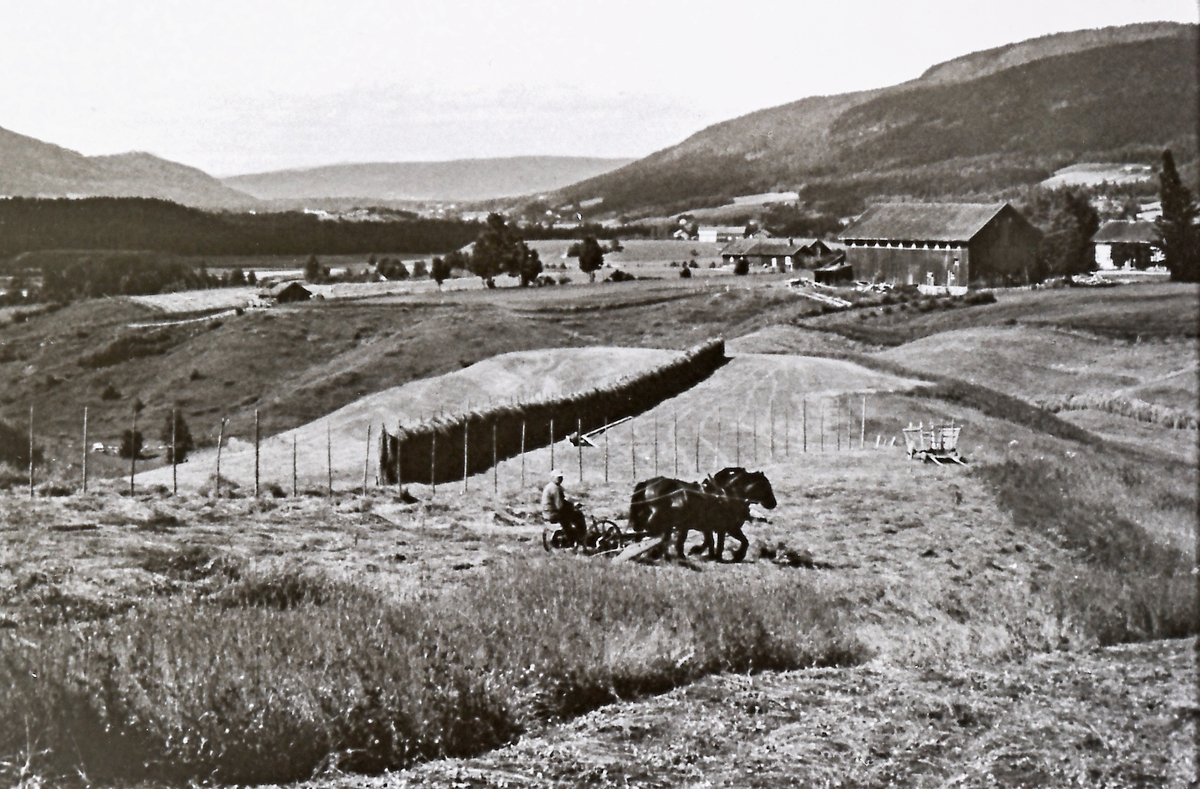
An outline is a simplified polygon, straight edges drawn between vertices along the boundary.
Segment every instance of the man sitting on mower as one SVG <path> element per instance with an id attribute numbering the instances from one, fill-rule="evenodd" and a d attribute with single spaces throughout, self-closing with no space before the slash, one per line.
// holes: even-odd
<path id="1" fill-rule="evenodd" d="M 587 530 L 585 517 L 577 505 L 566 498 L 562 483 L 564 476 L 562 472 L 556 470 L 551 472 L 551 480 L 543 490 L 541 502 L 543 518 L 546 522 L 560 525 L 564 533 L 567 545 L 584 546 Z"/>

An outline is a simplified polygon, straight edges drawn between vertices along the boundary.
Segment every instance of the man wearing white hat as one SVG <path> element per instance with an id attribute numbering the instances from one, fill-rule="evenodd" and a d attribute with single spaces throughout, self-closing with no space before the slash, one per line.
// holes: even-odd
<path id="1" fill-rule="evenodd" d="M 582 545 L 586 534 L 586 522 L 583 515 L 575 505 L 566 498 L 562 483 L 564 476 L 561 471 L 555 470 L 551 472 L 551 480 L 543 490 L 541 502 L 543 518 L 547 522 L 561 525 L 570 544 Z"/>

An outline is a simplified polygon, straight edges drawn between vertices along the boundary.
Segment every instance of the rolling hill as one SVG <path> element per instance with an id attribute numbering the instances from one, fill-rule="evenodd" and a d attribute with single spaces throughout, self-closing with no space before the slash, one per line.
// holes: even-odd
<path id="1" fill-rule="evenodd" d="M 934 66 L 916 80 L 888 88 L 840 95 L 812 97 L 714 125 L 671 147 L 619 169 L 561 190 L 563 203 L 603 198 L 600 211 L 638 216 L 726 204 L 734 195 L 796 188 L 805 201 L 839 211 L 854 211 L 867 196 L 888 195 L 921 197 L 982 196 L 1046 179 L 1056 168 L 1079 161 L 1152 161 L 1164 145 L 1174 148 L 1180 161 L 1191 163 L 1196 159 L 1196 26 L 1158 23 L 1053 35 L 971 55 Z"/>
<path id="2" fill-rule="evenodd" d="M 230 177 L 223 180 L 225 185 L 262 199 L 277 200 L 308 198 L 355 198 L 393 200 L 480 200 L 527 195 L 559 189 L 569 184 L 605 173 L 626 164 L 631 160 L 576 157 L 527 156 L 508 158 L 453 160 L 455 161 L 339 164 L 308 169 L 294 169 Z"/>
<path id="3" fill-rule="evenodd" d="M 254 204 L 255 199 L 222 183 L 201 170 L 141 152 L 89 157 L 68 149 L 0 128 L 0 194 L 8 196 L 43 197 L 90 197 L 94 196 L 159 198 L 199 208 L 235 208 Z"/>

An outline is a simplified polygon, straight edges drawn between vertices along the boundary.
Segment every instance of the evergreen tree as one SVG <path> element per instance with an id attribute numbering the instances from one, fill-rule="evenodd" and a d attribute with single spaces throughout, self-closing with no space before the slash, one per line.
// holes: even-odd
<path id="1" fill-rule="evenodd" d="M 1095 268 L 1094 256 L 1090 240 L 1099 228 L 1099 216 L 1083 192 L 1066 189 L 1052 194 L 1049 221 L 1039 253 L 1039 279 L 1049 276 L 1066 277 L 1091 271 Z"/>
<path id="2" fill-rule="evenodd" d="M 1200 235 L 1194 222 L 1200 211 L 1189 190 L 1183 184 L 1177 171 L 1171 150 L 1163 151 L 1160 175 L 1160 195 L 1162 214 L 1156 223 L 1162 236 L 1165 261 L 1172 280 L 1192 282 L 1200 280 Z"/>
<path id="3" fill-rule="evenodd" d="M 323 268 L 315 255 L 310 255 L 304 266 L 304 274 L 305 280 L 311 283 L 319 282 L 322 278 L 323 272 Z"/>
<path id="4" fill-rule="evenodd" d="M 175 450 L 178 457 L 174 462 L 182 463 L 188 454 L 195 446 L 193 437 L 181 411 L 177 409 L 174 413 L 174 432 Z M 167 449 L 167 461 L 172 463 L 172 416 L 169 411 L 165 416 L 164 425 L 159 437 Z"/>

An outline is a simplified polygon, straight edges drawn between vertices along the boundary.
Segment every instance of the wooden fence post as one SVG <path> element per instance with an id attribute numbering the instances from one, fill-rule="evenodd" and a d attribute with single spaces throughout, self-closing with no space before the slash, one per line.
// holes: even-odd
<path id="1" fill-rule="evenodd" d="M 741 467 L 740 458 L 740 414 L 735 420 L 735 467 Z"/>
<path id="2" fill-rule="evenodd" d="M 430 473 L 431 497 L 436 495 L 436 428 L 431 433 Z"/>
<path id="3" fill-rule="evenodd" d="M 333 480 L 332 469 L 331 438 L 331 426 L 327 419 L 327 486 L 328 496 L 332 497 L 333 493 L 332 480 Z"/>
<path id="4" fill-rule="evenodd" d="M 297 497 L 298 493 L 297 464 L 297 437 L 293 431 L 292 474 L 292 496 L 293 498 Z"/>
<path id="5" fill-rule="evenodd" d="M 699 462 L 700 456 L 700 423 L 698 422 L 696 427 L 695 440 L 695 473 L 699 474 L 700 468 Z"/>
<path id="6" fill-rule="evenodd" d="M 866 400 L 865 395 L 862 400 L 862 412 L 860 428 L 860 450 L 865 449 L 865 420 Z"/>
<path id="7" fill-rule="evenodd" d="M 469 451 L 468 447 L 469 435 L 469 421 L 467 417 L 464 417 L 463 428 L 463 496 L 468 492 Z"/>
<path id="8" fill-rule="evenodd" d="M 841 421 L 843 408 L 843 404 L 840 398 L 835 399 L 834 418 L 834 423 L 836 439 L 836 447 L 837 451 L 841 452 Z"/>
<path id="9" fill-rule="evenodd" d="M 636 481 L 636 460 L 635 437 L 635 433 L 632 421 L 630 423 L 630 436 L 631 458 L 631 481 Z"/>
<path id="10" fill-rule="evenodd" d="M 494 491 L 494 495 L 498 495 L 498 458 L 497 435 L 497 424 L 493 420 L 492 429 L 493 483 Z"/>
<path id="11" fill-rule="evenodd" d="M 757 455 L 757 411 L 752 412 L 752 453 L 753 461 L 756 465 L 758 460 Z"/>
<path id="12" fill-rule="evenodd" d="M 790 398 L 785 407 L 785 433 L 784 437 L 785 449 L 785 458 L 790 457 Z"/>
<path id="13" fill-rule="evenodd" d="M 526 485 L 525 441 L 526 435 L 526 421 L 522 420 L 521 427 L 520 448 L 521 486 L 523 490 Z"/>
<path id="14" fill-rule="evenodd" d="M 714 468 L 721 468 L 720 444 L 721 436 L 721 412 L 719 406 L 717 410 L 716 431 L 716 437 L 714 453 Z"/>
<path id="15" fill-rule="evenodd" d="M 582 423 L 581 418 L 577 418 L 577 431 L 578 465 L 579 483 L 583 483 L 583 444 Z"/>
<path id="16" fill-rule="evenodd" d="M 658 429 L 657 414 L 655 413 L 652 420 L 654 434 L 653 441 L 653 455 L 654 475 L 658 477 L 659 469 L 659 454 Z"/>
<path id="17" fill-rule="evenodd" d="M 135 493 L 136 458 L 139 448 L 136 441 L 137 433 L 137 425 L 138 409 L 135 404 L 133 411 L 132 428 L 130 445 L 131 451 L 130 494 L 131 498 Z M 30 448 L 31 452 L 30 459 L 30 492 L 31 498 L 33 493 L 33 467 L 32 444 L 32 424 L 33 410 L 31 406 L 31 411 Z"/>
<path id="18" fill-rule="evenodd" d="M 371 444 L 372 429 L 373 425 L 369 423 L 366 442 L 363 477 L 362 490 L 362 496 L 366 496 L 368 482 Z"/>
<path id="19" fill-rule="evenodd" d="M 178 463 L 177 450 L 176 425 L 177 418 L 175 409 L 171 410 L 171 453 L 173 489 L 173 495 L 177 495 L 177 467 Z"/>
<path id="20" fill-rule="evenodd" d="M 396 460 L 397 494 L 401 494 L 403 490 L 402 485 L 402 427 L 398 421 L 397 427 L 396 442 Z"/>
<path id="21" fill-rule="evenodd" d="M 604 418 L 604 481 L 607 485 L 609 481 L 609 429 L 606 415 Z"/>
<path id="22" fill-rule="evenodd" d="M 772 404 L 770 408 L 770 457 L 772 461 L 774 461 L 775 455 L 775 426 L 774 405 Z"/>
<path id="23" fill-rule="evenodd" d="M 819 407 L 819 423 L 820 439 L 819 446 L 822 453 L 825 451 L 824 442 L 824 430 L 825 401 L 821 400 Z"/>
<path id="24" fill-rule="evenodd" d="M 216 473 L 214 489 L 215 489 L 215 496 L 218 500 L 220 496 L 220 482 L 221 478 L 220 473 L 221 458 L 223 441 L 223 431 L 227 420 L 222 418 L 220 424 L 219 429 L 216 464 Z"/>
<path id="25" fill-rule="evenodd" d="M 88 407 L 85 405 L 83 419 L 83 443 L 82 466 L 82 492 L 87 494 L 87 474 L 88 444 L 87 432 L 88 412 Z"/>
<path id="26" fill-rule="evenodd" d="M 678 414 L 676 410 L 673 414 L 673 441 L 674 447 L 673 451 L 674 469 L 674 476 L 678 479 L 679 471 L 678 442 Z"/>
<path id="27" fill-rule="evenodd" d="M 807 401 L 806 397 L 802 401 L 802 419 L 803 423 L 802 442 L 802 453 L 807 453 Z"/>
<path id="28" fill-rule="evenodd" d="M 30 407 L 29 430 L 29 497 L 32 499 L 34 495 L 34 407 L 31 403 Z M 131 475 L 131 494 L 132 492 L 132 477 Z M 136 410 L 135 412 L 135 426 L 136 424 Z"/>
<path id="29" fill-rule="evenodd" d="M 254 439 L 255 457 L 254 498 L 258 498 L 260 493 L 260 431 L 259 410 L 255 409 Z"/>

